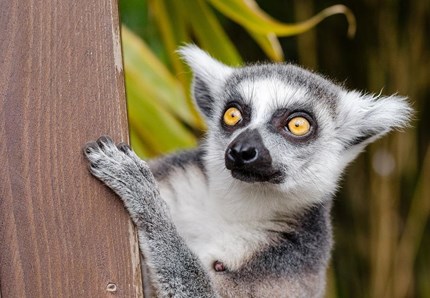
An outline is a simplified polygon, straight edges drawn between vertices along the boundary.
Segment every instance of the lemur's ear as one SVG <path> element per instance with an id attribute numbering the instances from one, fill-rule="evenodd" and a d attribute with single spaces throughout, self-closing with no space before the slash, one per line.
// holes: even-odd
<path id="1" fill-rule="evenodd" d="M 360 151 L 368 144 L 374 141 L 393 129 L 399 129 L 405 127 L 410 120 L 413 113 L 413 110 L 407 102 L 405 97 L 396 96 L 396 95 L 386 97 L 371 95 L 364 95 L 354 91 L 342 93 L 338 106 L 337 126 L 339 131 L 338 136 L 344 143 L 347 150 L 356 151 Z"/>
<path id="2" fill-rule="evenodd" d="M 232 73 L 233 69 L 216 60 L 195 45 L 186 45 L 188 46 L 181 47 L 178 52 L 191 68 L 194 74 L 192 90 L 194 98 L 198 107 L 206 117 L 210 118 L 213 112 L 214 104 L 217 91 L 221 89 L 228 76 Z"/>

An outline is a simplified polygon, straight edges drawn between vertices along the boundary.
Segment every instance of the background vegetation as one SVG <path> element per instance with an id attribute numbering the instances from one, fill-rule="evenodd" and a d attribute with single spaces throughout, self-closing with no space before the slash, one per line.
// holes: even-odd
<path id="1" fill-rule="evenodd" d="M 344 82 L 347 87 L 376 93 L 408 95 L 416 111 L 416 119 L 410 128 L 400 133 L 393 133 L 373 145 L 349 168 L 336 202 L 333 216 L 336 244 L 331 267 L 327 297 L 430 297 L 430 239 L 429 235 L 430 193 L 430 0 L 363 0 L 346 3 L 357 21 L 356 34 L 352 38 L 355 27 L 354 18 L 344 6 L 332 6 L 342 2 L 305 0 L 287 1 L 273 0 L 257 1 L 254 6 L 244 5 L 255 2 L 238 0 L 121 0 L 119 6 L 124 27 L 122 33 L 131 139 L 133 147 L 141 156 L 150 157 L 178 149 L 195 146 L 204 126 L 191 104 L 188 87 L 190 79 L 190 72 L 178 59 L 174 51 L 180 45 L 186 42 L 195 42 L 222 61 L 232 65 L 269 59 L 279 61 L 286 59 Z M 314 29 L 308 30 L 321 21 Z"/>

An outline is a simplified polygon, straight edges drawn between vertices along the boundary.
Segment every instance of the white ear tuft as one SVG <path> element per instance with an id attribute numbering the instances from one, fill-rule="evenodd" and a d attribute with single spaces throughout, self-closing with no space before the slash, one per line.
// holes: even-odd
<path id="1" fill-rule="evenodd" d="M 352 146 L 361 144 L 365 145 L 379 138 L 388 132 L 393 129 L 399 129 L 407 126 L 413 113 L 413 110 L 407 101 L 407 98 L 395 95 L 383 97 L 372 95 L 363 95 L 355 91 L 344 93 L 339 103 L 339 110 L 338 125 L 340 132 L 339 137 L 343 138 L 345 143 Z"/>
<path id="2" fill-rule="evenodd" d="M 213 82 L 214 79 L 218 80 L 226 77 L 232 72 L 232 68 L 225 65 L 213 58 L 207 53 L 195 45 L 192 44 L 181 47 L 178 52 L 181 56 L 191 68 L 196 76 L 198 76 L 205 81 L 208 80 L 208 82 Z"/>

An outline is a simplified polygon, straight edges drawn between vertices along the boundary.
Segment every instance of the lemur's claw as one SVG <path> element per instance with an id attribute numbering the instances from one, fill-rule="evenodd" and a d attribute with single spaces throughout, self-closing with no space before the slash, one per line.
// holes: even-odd
<path id="1" fill-rule="evenodd" d="M 119 143 L 117 146 L 118 149 L 123 152 L 127 154 L 131 151 L 131 149 L 129 145 L 125 143 Z"/>

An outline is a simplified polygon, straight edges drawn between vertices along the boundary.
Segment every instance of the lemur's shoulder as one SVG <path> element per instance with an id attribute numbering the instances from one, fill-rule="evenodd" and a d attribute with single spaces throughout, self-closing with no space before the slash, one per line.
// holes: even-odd
<path id="1" fill-rule="evenodd" d="M 248 275 L 257 268 L 259 273 L 265 276 L 275 273 L 281 275 L 300 274 L 299 269 L 307 272 L 320 270 L 328 260 L 331 247 L 332 247 L 332 232 L 330 222 L 330 210 L 331 202 L 326 202 L 322 204 L 317 204 L 311 207 L 301 214 L 288 229 L 277 231 L 268 231 L 269 234 L 273 233 L 276 240 L 274 245 L 271 245 L 256 254 L 246 266 L 240 270 L 240 275 Z"/>
<path id="2" fill-rule="evenodd" d="M 166 155 L 149 161 L 149 165 L 152 172 L 157 181 L 161 181 L 165 178 L 169 176 L 172 172 L 178 169 L 185 170 L 189 166 L 195 166 L 200 169 L 202 173 L 206 175 L 206 171 L 205 166 L 203 160 L 205 153 L 204 149 L 202 147 L 198 147 L 198 148 L 180 151 L 173 154 Z"/>

